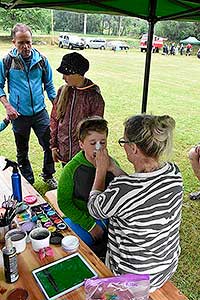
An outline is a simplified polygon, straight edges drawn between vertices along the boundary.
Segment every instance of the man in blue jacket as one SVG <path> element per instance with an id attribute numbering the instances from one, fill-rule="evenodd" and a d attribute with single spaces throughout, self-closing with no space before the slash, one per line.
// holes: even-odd
<path id="1" fill-rule="evenodd" d="M 34 182 L 34 174 L 28 157 L 29 143 L 31 128 L 33 129 L 44 152 L 43 173 L 41 174 L 44 181 L 52 188 L 58 187 L 56 181 L 53 177 L 53 173 L 55 173 L 54 164 L 51 151 L 49 147 L 50 133 L 50 123 L 48 114 L 45 108 L 44 95 L 44 88 L 46 91 L 49 99 L 53 102 L 56 96 L 56 92 L 52 80 L 52 70 L 47 59 L 32 47 L 32 33 L 30 28 L 23 24 L 16 24 L 12 30 L 13 37 L 12 41 L 15 47 L 0 63 L 0 100 L 4 106 L 9 119 L 12 120 L 13 131 L 14 133 L 17 150 L 17 159 L 22 174 L 32 185 Z M 9 100 L 8 101 L 4 90 L 6 79 L 8 83 Z"/>

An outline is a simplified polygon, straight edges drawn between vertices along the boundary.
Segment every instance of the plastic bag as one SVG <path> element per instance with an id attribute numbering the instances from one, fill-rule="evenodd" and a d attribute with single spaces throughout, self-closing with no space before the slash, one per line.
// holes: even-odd
<path id="1" fill-rule="evenodd" d="M 149 294 L 150 280 L 149 275 L 143 274 L 145 275 L 129 274 L 125 274 L 123 275 L 106 278 L 99 278 L 89 279 L 85 280 L 85 286 L 86 300 L 149 300 Z"/>

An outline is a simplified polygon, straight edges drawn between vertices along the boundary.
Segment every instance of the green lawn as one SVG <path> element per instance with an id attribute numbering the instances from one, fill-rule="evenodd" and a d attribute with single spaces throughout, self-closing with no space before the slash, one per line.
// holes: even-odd
<path id="1" fill-rule="evenodd" d="M 200 141 L 200 136 L 199 130 L 200 124 L 200 107 L 199 103 L 200 99 L 199 69 L 200 61 L 194 56 L 189 57 L 183 56 L 163 56 L 160 54 L 153 54 L 151 68 L 150 85 L 147 109 L 148 113 L 159 114 L 170 114 L 176 121 L 176 129 L 174 141 L 174 147 L 173 160 L 177 163 L 181 170 L 184 182 L 184 201 L 182 215 L 181 238 L 181 246 L 182 250 L 177 272 L 173 277 L 173 281 L 178 288 L 191 300 L 200 300 L 200 295 L 200 202 L 194 202 L 188 199 L 189 192 L 196 190 L 200 186 L 197 180 L 193 175 L 187 156 L 188 151 L 192 145 Z M 110 130 L 109 139 L 109 148 L 110 152 L 128 172 L 133 172 L 132 167 L 126 160 L 123 148 L 119 147 L 117 141 L 123 134 L 123 121 L 131 115 L 140 113 L 142 95 L 145 54 L 135 49 L 128 52 L 120 52 L 93 50 L 88 49 L 80 52 L 89 59 L 91 65 L 87 76 L 99 85 L 106 103 L 105 117 L 108 121 Z M 47 45 L 49 46 L 39 46 L 36 48 L 48 57 L 54 71 L 54 81 L 57 89 L 62 83 L 62 76 L 55 70 L 58 66 L 63 55 L 69 52 L 69 50 Z M 30 147 L 30 156 L 35 174 L 36 180 L 35 187 L 40 193 L 44 194 L 47 188 L 38 176 L 41 172 L 42 160 L 42 152 L 34 136 L 32 136 Z M 10 126 L 5 131 L 1 133 L 1 154 L 11 159 L 15 159 L 15 145 Z M 0 43 L 1 49 L 1 57 L 5 54 L 11 45 Z M 1 104 L 0 109 L 1 120 L 5 114 L 4 109 Z M 61 168 L 59 164 L 57 167 L 56 177 L 59 178 Z M 51 103 L 47 101 L 48 110 L 51 111 Z"/>

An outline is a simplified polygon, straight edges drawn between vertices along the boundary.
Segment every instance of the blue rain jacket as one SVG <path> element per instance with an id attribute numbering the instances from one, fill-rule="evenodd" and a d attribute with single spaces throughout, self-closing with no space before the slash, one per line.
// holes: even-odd
<path id="1" fill-rule="evenodd" d="M 50 100 L 53 101 L 56 96 L 56 92 L 53 83 L 52 74 L 52 70 L 47 59 L 45 57 L 44 71 L 39 63 L 42 59 L 41 55 L 36 49 L 32 48 L 32 56 L 31 63 L 29 71 L 20 54 L 19 55 L 15 47 L 9 54 L 14 58 L 10 67 L 9 72 L 9 96 L 8 100 L 11 105 L 15 108 L 18 113 L 25 116 L 31 116 L 39 112 L 46 107 L 44 100 L 44 87 Z M 6 95 L 4 90 L 6 79 L 6 69 L 5 65 L 1 59 L 0 64 L 0 97 Z"/>

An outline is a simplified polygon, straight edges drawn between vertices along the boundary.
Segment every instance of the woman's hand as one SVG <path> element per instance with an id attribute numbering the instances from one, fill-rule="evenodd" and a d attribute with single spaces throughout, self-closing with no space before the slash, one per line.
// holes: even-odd
<path id="1" fill-rule="evenodd" d="M 108 170 L 110 163 L 110 157 L 109 157 L 107 149 L 103 148 L 101 149 L 97 151 L 96 150 L 96 154 L 95 161 L 96 169 L 100 170 L 108 172 L 106 171 Z"/>
<path id="2" fill-rule="evenodd" d="M 103 191 L 105 188 L 105 180 L 107 171 L 109 167 L 110 162 L 110 158 L 108 154 L 107 149 L 99 149 L 96 153 L 95 161 L 96 171 L 94 182 L 92 188 L 92 190 L 98 190 Z"/>
<path id="3" fill-rule="evenodd" d="M 60 160 L 60 158 L 59 149 L 55 148 L 52 149 L 52 155 L 54 163 L 55 162 L 59 162 Z"/>

